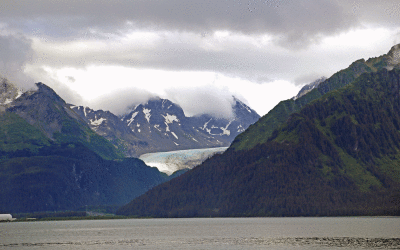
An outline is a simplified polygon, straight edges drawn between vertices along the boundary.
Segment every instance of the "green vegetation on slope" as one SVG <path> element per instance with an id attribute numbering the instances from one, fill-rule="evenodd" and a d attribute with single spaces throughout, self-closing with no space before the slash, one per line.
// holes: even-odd
<path id="1" fill-rule="evenodd" d="M 132 158 L 115 161 L 105 160 L 100 157 L 83 145 L 78 143 L 71 144 L 54 144 L 42 147 L 36 152 L 22 154 L 18 151 L 10 153 L 0 152 L 8 157 L 0 163 L 0 184 L 3 188 L 0 191 L 0 212 L 21 212 L 54 211 L 75 210 L 83 206 L 116 205 L 121 205 L 142 194 L 152 187 L 168 180 L 167 176 L 156 169 L 146 166 L 141 160 Z"/>
<path id="2" fill-rule="evenodd" d="M 398 111 L 400 107 L 400 70 L 388 71 L 384 69 L 375 73 L 365 73 L 354 82 L 339 90 L 333 91 L 306 106 L 298 113 L 292 114 L 287 121 L 275 130 L 265 143 L 243 150 L 228 149 L 224 154 L 213 157 L 201 165 L 169 182 L 156 187 L 118 210 L 119 215 L 165 217 L 220 216 L 316 216 L 349 215 L 400 215 L 400 115 Z"/>
<path id="3" fill-rule="evenodd" d="M 52 135 L 57 143 L 81 143 L 96 153 L 103 158 L 108 160 L 115 159 L 123 158 L 123 154 L 110 142 L 106 139 L 96 133 L 87 126 L 69 118 L 70 119 L 65 119 L 62 123 L 62 127 L 60 132 L 56 132 Z"/>
<path id="4" fill-rule="evenodd" d="M 35 152 L 40 148 L 47 145 L 50 145 L 50 141 L 41 131 L 36 128 L 32 126 L 20 117 L 18 115 L 7 112 L 0 112 L 0 151 L 7 152 L 14 152 L 19 150 L 23 150 Z M 1 154 L 0 159 L 1 161 Z"/>
<path id="5" fill-rule="evenodd" d="M 375 72 L 380 69 L 384 68 L 389 64 L 388 59 L 390 53 L 389 51 L 388 55 L 384 55 L 377 58 L 372 58 L 367 61 L 363 59 L 357 61 L 353 63 L 347 68 L 336 73 L 318 86 L 318 88 L 314 89 L 305 95 L 295 100 L 293 99 L 282 101 L 256 123 L 251 126 L 244 132 L 236 137 L 231 146 L 233 148 L 237 150 L 249 149 L 254 147 L 258 144 L 265 143 L 272 134 L 272 132 L 282 124 L 286 122 L 290 115 L 301 110 L 306 105 L 312 101 L 333 90 L 343 87 L 352 82 L 363 73 L 370 72 Z"/>
<path id="6" fill-rule="evenodd" d="M 4 119 L 0 124 L 8 124 L 13 123 L 19 126 L 15 128 L 8 126 L 4 127 L 5 133 L 9 133 L 8 140 L 19 141 L 20 146 L 28 149 L 40 147 L 40 145 L 34 145 L 35 141 L 27 140 L 28 136 L 34 138 L 39 136 L 43 140 L 54 142 L 59 144 L 72 143 L 81 143 L 105 159 L 115 159 L 122 158 L 123 154 L 113 145 L 107 140 L 90 129 L 88 125 L 72 110 L 68 106 L 63 99 L 58 96 L 51 88 L 41 83 L 37 83 L 38 90 L 27 92 L 13 102 L 11 106 L 1 113 Z M 21 133 L 24 137 L 19 136 L 18 129 L 22 129 Z M 11 134 L 12 130 L 16 132 Z"/>

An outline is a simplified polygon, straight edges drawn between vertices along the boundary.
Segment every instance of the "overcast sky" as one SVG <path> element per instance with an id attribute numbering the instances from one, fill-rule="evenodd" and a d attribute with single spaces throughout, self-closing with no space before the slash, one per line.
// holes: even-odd
<path id="1" fill-rule="evenodd" d="M 154 96 L 167 98 L 181 105 L 187 115 L 193 115 L 205 112 L 221 116 L 231 115 L 230 105 L 233 94 L 248 104 L 261 115 L 265 114 L 280 101 L 294 96 L 304 84 L 309 83 L 322 76 L 328 77 L 358 59 L 374 57 L 387 53 L 392 46 L 400 42 L 400 2 L 396 0 L 248 0 L 112 0 L 61 1 L 57 0 L 2 0 L 0 4 L 0 74 L 27 89 L 35 82 L 41 81 L 53 88 L 68 102 L 79 105 L 88 105 L 95 109 L 103 109 L 122 114 L 128 107 L 145 101 Z"/>

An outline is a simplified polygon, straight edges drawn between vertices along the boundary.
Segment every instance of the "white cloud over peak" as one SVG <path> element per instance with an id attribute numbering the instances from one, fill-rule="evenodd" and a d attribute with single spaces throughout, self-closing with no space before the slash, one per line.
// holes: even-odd
<path id="1" fill-rule="evenodd" d="M 338 0 L 234 0 L 169 0 L 103 1 L 4 0 L 0 4 L 0 73 L 18 82 L 42 81 L 57 90 L 63 98 L 78 105 L 87 103 L 103 109 L 122 110 L 132 102 L 137 102 L 155 95 L 176 100 L 189 113 L 211 112 L 217 115 L 218 111 L 208 106 L 221 105 L 220 115 L 229 116 L 228 104 L 230 96 L 239 95 L 261 114 L 264 114 L 281 100 L 291 98 L 301 86 L 322 76 L 329 76 L 358 59 L 378 56 L 385 53 L 396 43 L 400 43 L 400 3 L 396 0 L 356 0 L 352 1 Z"/>

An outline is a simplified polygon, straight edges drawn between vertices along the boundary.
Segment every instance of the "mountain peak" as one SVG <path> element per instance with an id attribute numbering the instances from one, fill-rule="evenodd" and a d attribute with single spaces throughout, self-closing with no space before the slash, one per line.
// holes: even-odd
<path id="1" fill-rule="evenodd" d="M 33 92 L 39 94 L 43 94 L 48 97 L 54 101 L 56 101 L 63 104 L 67 104 L 66 103 L 52 88 L 45 84 L 41 82 L 35 83 L 38 89 L 35 91 Z"/>
<path id="2" fill-rule="evenodd" d="M 117 214 L 128 216 L 151 217 L 191 217 L 195 216 L 208 217 L 251 216 L 293 216 L 396 215 L 399 211 L 399 195 L 400 177 L 395 174 L 400 170 L 398 165 L 400 142 L 399 128 L 400 117 L 397 111 L 400 106 L 397 93 L 400 70 L 395 69 L 390 72 L 383 68 L 379 71 L 363 74 L 346 88 L 338 89 L 310 103 L 284 121 L 267 140 L 250 147 L 234 150 L 230 148 L 222 154 L 215 156 L 171 182 L 154 188 L 145 194 L 119 209 Z M 255 135 L 248 136 L 249 140 L 254 141 L 265 134 L 266 126 L 258 122 L 252 127 L 263 126 Z M 289 99 L 290 105 L 296 102 Z M 313 91 L 314 96 L 319 91 Z"/>
<path id="3" fill-rule="evenodd" d="M 241 119 L 245 117 L 251 117 L 252 122 L 251 123 L 251 124 L 258 120 L 260 117 L 256 111 L 252 109 L 247 105 L 243 102 L 234 96 L 233 95 L 234 103 L 232 107 L 235 118 L 233 119 Z"/>
<path id="4" fill-rule="evenodd" d="M 307 84 L 301 88 L 301 89 L 298 94 L 294 97 L 292 98 L 295 100 L 303 96 L 315 88 L 319 86 L 320 82 L 321 83 L 328 79 L 327 78 L 323 76 L 319 78 L 311 83 Z"/>

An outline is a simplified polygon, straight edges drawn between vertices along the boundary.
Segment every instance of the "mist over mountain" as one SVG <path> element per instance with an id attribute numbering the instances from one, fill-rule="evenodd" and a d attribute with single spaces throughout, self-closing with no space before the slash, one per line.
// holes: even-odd
<path id="1" fill-rule="evenodd" d="M 378 57 L 369 58 L 368 60 L 361 59 L 354 62 L 347 68 L 339 71 L 331 76 L 331 77 L 319 83 L 306 94 L 301 96 L 302 90 L 298 93 L 298 99 L 297 97 L 282 101 L 277 105 L 248 130 L 238 136 L 232 144 L 235 149 L 244 149 L 254 147 L 267 141 L 272 134 L 272 132 L 287 120 L 291 114 L 300 111 L 304 106 L 331 91 L 347 85 L 352 82 L 363 73 L 372 72 L 376 72 L 381 69 L 388 69 L 399 68 L 398 59 L 399 57 L 400 45 L 394 45 L 388 53 Z"/>
<path id="2" fill-rule="evenodd" d="M 118 117 L 107 111 L 98 110 L 96 111 L 86 107 L 70 105 L 71 108 L 95 131 L 100 135 L 106 138 L 124 152 L 128 156 L 139 156 L 146 153 L 172 151 L 176 150 L 193 149 L 229 146 L 236 136 L 242 132 L 250 125 L 257 121 L 260 116 L 253 110 L 237 98 L 233 98 L 234 103 L 231 108 L 233 116 L 229 118 L 215 118 L 214 116 L 206 114 L 195 116 L 186 116 L 182 108 L 169 100 L 160 98 L 153 98 L 145 103 L 135 106 L 125 115 Z"/>
<path id="3" fill-rule="evenodd" d="M 399 165 L 400 153 L 400 97 L 400 66 L 393 58 L 400 46 L 395 46 L 385 55 L 367 60 L 360 60 L 322 82 L 314 89 L 297 99 L 291 99 L 280 103 L 269 113 L 236 138 L 232 145 L 225 153 L 215 156 L 179 177 L 152 189 L 119 209 L 118 214 L 137 216 L 167 217 L 228 216 L 328 216 L 351 215 L 400 215 L 400 170 Z"/>
<path id="4" fill-rule="evenodd" d="M 229 144 L 237 133 L 241 132 L 259 117 L 255 112 L 238 100 L 232 108 L 235 112 L 235 117 L 228 120 L 215 118 L 205 115 L 197 117 L 186 117 L 181 107 L 168 100 L 158 98 L 132 108 L 130 112 L 121 118 L 108 111 L 95 111 L 86 107 L 80 107 L 68 104 L 52 89 L 43 83 L 37 83 L 35 89 L 24 92 L 4 78 L 0 86 L 0 183 L 4 188 L 0 192 L 0 212 L 27 212 L 78 209 L 83 206 L 121 205 L 142 194 L 149 189 L 180 174 L 178 173 L 168 176 L 154 168 L 146 166 L 143 161 L 133 158 L 125 158 L 126 155 L 135 156 L 143 152 L 162 150 L 168 151 L 178 148 L 198 148 Z"/>
<path id="5" fill-rule="evenodd" d="M 50 211 L 78 209 L 83 206 L 121 205 L 170 178 L 156 169 L 146 166 L 141 160 L 123 158 L 123 154 L 114 145 L 91 129 L 81 117 L 75 112 L 49 87 L 41 83 L 37 83 L 37 89 L 23 93 L 11 83 L 5 80 L 0 86 L 0 185 L 3 187 L 0 192 L 0 213 Z"/>

